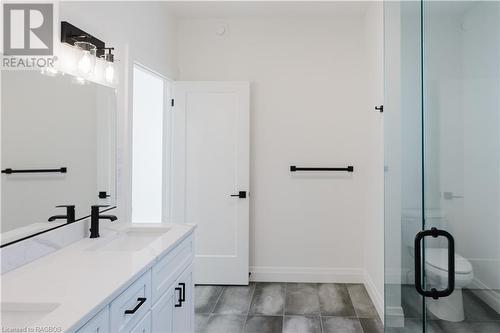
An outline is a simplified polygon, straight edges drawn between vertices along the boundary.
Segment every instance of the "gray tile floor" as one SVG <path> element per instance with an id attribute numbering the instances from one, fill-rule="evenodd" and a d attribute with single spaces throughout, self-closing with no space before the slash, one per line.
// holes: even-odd
<path id="1" fill-rule="evenodd" d="M 470 290 L 464 288 L 463 293 L 463 297 L 465 317 L 465 321 L 456 323 L 447 321 L 440 320 L 429 312 L 427 314 L 426 332 L 433 333 L 500 333 L 500 315 L 480 299 Z M 416 291 L 415 287 L 411 285 L 405 285 L 397 288 L 401 288 L 402 298 L 402 306 L 406 317 L 405 322 L 405 327 L 401 328 L 387 328 L 385 332 L 392 333 L 418 333 L 422 332 L 422 298 Z"/>
<path id="2" fill-rule="evenodd" d="M 359 284 L 319 284 L 297 283 L 253 283 L 248 286 L 197 286 L 195 299 L 196 313 L 196 332 L 205 333 L 286 333 L 378 333 L 383 332 L 382 325 L 375 309 L 363 285 Z"/>

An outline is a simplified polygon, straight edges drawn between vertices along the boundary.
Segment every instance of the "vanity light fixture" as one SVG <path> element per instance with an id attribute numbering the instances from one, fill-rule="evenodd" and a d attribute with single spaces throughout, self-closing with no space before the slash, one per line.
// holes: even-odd
<path id="1" fill-rule="evenodd" d="M 109 48 L 105 48 L 108 52 L 103 55 L 102 58 L 106 61 L 105 68 L 104 76 L 107 83 L 113 83 L 115 78 L 114 60 L 114 56 L 112 52 L 115 49 L 111 47 Z"/>
<path id="2" fill-rule="evenodd" d="M 105 43 L 101 40 L 80 29 L 65 21 L 61 22 L 61 42 L 71 45 L 81 51 L 81 55 L 75 63 L 77 65 L 76 72 L 78 84 L 88 79 L 100 81 L 101 80 L 108 84 L 112 84 L 116 83 L 116 75 L 114 65 L 114 60 L 113 47 L 106 47 Z M 98 58 L 102 59 L 96 67 L 96 63 Z"/>
<path id="3" fill-rule="evenodd" d="M 95 37 L 71 24 L 65 21 L 61 21 L 61 42 L 74 46 L 76 46 L 75 44 L 79 42 L 86 42 L 95 46 L 96 50 L 96 56 L 100 57 L 104 55 L 106 47 L 103 41 Z"/>
<path id="4" fill-rule="evenodd" d="M 76 47 L 82 51 L 82 55 L 78 63 L 78 68 L 79 74 L 83 76 L 83 77 L 87 77 L 93 73 L 95 65 L 97 49 L 96 46 L 89 42 L 83 41 L 79 41 L 74 43 L 75 47 Z"/>

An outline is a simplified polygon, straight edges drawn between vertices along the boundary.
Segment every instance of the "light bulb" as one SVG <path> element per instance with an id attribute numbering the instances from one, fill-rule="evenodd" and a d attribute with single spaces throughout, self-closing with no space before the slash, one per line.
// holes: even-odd
<path id="1" fill-rule="evenodd" d="M 109 62 L 107 62 L 105 70 L 105 79 L 107 83 L 113 83 L 114 81 L 114 67 L 113 63 Z"/>
<path id="2" fill-rule="evenodd" d="M 92 71 L 92 55 L 87 51 L 83 51 L 83 54 L 78 64 L 78 68 L 81 74 L 85 75 L 85 76 L 91 73 Z"/>

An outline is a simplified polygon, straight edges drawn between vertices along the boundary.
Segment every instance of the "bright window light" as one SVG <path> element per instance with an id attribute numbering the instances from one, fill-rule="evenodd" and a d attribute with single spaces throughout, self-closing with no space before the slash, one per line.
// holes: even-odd
<path id="1" fill-rule="evenodd" d="M 133 136 L 132 153 L 132 223 L 162 223 L 163 183 L 163 131 L 164 89 L 165 81 L 158 76 L 138 66 L 134 66 L 133 79 L 133 111 L 132 132 Z"/>

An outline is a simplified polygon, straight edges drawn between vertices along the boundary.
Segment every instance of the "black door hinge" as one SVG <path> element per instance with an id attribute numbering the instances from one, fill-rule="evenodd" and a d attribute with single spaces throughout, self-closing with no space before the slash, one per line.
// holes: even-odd
<path id="1" fill-rule="evenodd" d="M 383 105 L 379 105 L 381 106 L 375 106 L 375 110 L 376 110 L 382 113 L 384 109 Z"/>
<path id="2" fill-rule="evenodd" d="M 174 99 L 171 99 L 171 106 L 174 107 Z"/>

